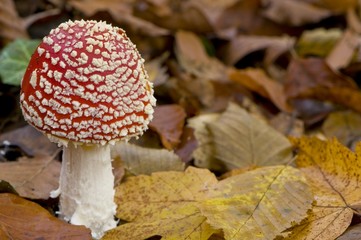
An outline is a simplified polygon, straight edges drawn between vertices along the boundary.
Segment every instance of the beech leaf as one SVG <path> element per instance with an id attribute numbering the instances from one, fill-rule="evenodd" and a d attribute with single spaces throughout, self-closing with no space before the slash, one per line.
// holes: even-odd
<path id="1" fill-rule="evenodd" d="M 53 216 L 47 211 L 39 205 L 12 194 L 5 193 L 0 195 L 0 239 L 19 239 L 23 240 L 46 239 L 82 240 L 92 239 L 90 230 L 82 226 L 71 225 Z"/>
<path id="2" fill-rule="evenodd" d="M 359 214 L 359 207 L 361 203 L 361 192 L 359 188 L 361 181 L 361 163 L 360 159 L 361 149 L 361 144 L 357 144 L 355 152 L 353 152 L 341 144 L 335 139 L 324 141 L 318 139 L 314 137 L 304 137 L 300 138 L 292 138 L 292 142 L 298 150 L 298 156 L 296 162 L 300 170 L 305 174 L 309 184 L 315 196 L 315 201 L 313 209 L 308 218 L 300 225 L 289 230 L 291 234 L 288 239 L 296 240 L 301 239 L 318 239 L 329 240 L 337 238 L 349 227 L 354 213 Z"/>
<path id="3" fill-rule="evenodd" d="M 277 165 L 287 163 L 292 158 L 291 145 L 287 138 L 264 122 L 250 115 L 243 109 L 235 104 L 230 104 L 226 111 L 215 121 L 207 124 L 212 137 L 214 157 L 229 169 L 240 168 L 250 166 L 262 166 Z"/>

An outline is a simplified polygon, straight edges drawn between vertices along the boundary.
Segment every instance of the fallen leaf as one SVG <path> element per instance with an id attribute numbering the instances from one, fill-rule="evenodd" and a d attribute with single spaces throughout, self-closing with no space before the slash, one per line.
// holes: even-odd
<path id="1" fill-rule="evenodd" d="M 133 175 L 148 174 L 159 171 L 184 171 L 184 164 L 178 156 L 173 152 L 163 149 L 154 149 L 141 147 L 133 144 L 121 142 L 115 145 L 112 149 L 112 157 L 116 162 L 120 160 L 124 163 L 124 167 Z"/>
<path id="2" fill-rule="evenodd" d="M 165 60 L 168 58 L 169 54 L 168 51 L 160 56 L 149 61 L 145 61 L 145 68 L 149 76 L 149 81 L 153 82 L 155 87 L 156 87 L 163 84 L 168 80 L 169 76 L 166 72 L 167 70 L 165 66 L 164 65 Z"/>
<path id="3" fill-rule="evenodd" d="M 291 145 L 287 138 L 267 124 L 247 113 L 246 111 L 235 104 L 230 104 L 226 111 L 215 121 L 207 124 L 212 137 L 213 146 L 212 150 L 215 158 L 228 170 L 236 168 L 240 168 L 248 166 L 264 166 L 284 164 L 290 161 L 292 154 Z"/>
<path id="4" fill-rule="evenodd" d="M 262 96 L 268 98 L 280 109 L 286 112 L 291 112 L 291 106 L 287 102 L 286 96 L 285 94 L 283 85 L 267 76 L 265 72 L 261 69 L 255 69 L 249 68 L 242 70 L 231 70 L 229 74 L 229 78 L 234 81 L 246 87 L 252 91 L 256 92 Z"/>
<path id="5" fill-rule="evenodd" d="M 197 147 L 197 142 L 194 135 L 194 129 L 186 126 L 185 128 L 184 126 L 183 132 L 180 143 L 175 151 L 176 154 L 181 158 L 182 162 L 187 163 L 188 163 L 193 160 L 192 154 Z"/>
<path id="6" fill-rule="evenodd" d="M 266 0 L 262 1 L 266 9 L 263 11 L 263 15 L 268 18 L 278 23 L 287 24 L 294 26 L 299 26 L 310 23 L 315 23 L 327 17 L 331 16 L 331 11 L 324 9 L 318 7 L 310 4 L 306 1 L 290 0 Z"/>
<path id="7" fill-rule="evenodd" d="M 127 180 L 116 188 L 115 200 L 118 206 L 116 217 L 129 222 L 107 232 L 102 240 L 121 239 L 144 239 L 156 235 L 160 235 L 165 239 L 190 239 L 207 240 L 214 233 L 219 232 L 210 227 L 205 217 L 201 215 L 200 211 L 197 206 L 198 202 L 207 198 L 207 190 L 217 183 L 217 179 L 212 173 L 205 169 L 197 169 L 190 167 L 184 172 L 162 172 L 154 173 L 150 176 L 141 175 L 141 176 L 127 178 Z"/>
<path id="8" fill-rule="evenodd" d="M 284 166 L 275 166 L 259 169 L 225 179 L 219 182 L 209 170 L 190 167 L 184 172 L 162 172 L 154 173 L 150 176 L 139 176 L 129 178 L 116 189 L 116 201 L 119 206 L 116 216 L 129 222 L 107 232 L 103 239 L 142 239 L 156 235 L 161 236 L 165 239 L 206 239 L 221 228 L 225 234 L 225 239 L 255 239 L 255 231 L 260 236 L 276 236 L 289 227 L 305 218 L 312 204 L 313 197 L 301 173 L 295 168 Z M 214 228 L 210 227 L 209 222 Z"/>
<path id="9" fill-rule="evenodd" d="M 322 131 L 326 137 L 331 138 L 335 137 L 344 145 L 351 147 L 355 145 L 361 138 L 361 115 L 352 111 L 341 111 L 335 112 L 329 114 L 329 115 L 324 122 L 322 126 Z"/>
<path id="10" fill-rule="evenodd" d="M 232 39 L 228 45 L 226 46 L 226 50 L 224 54 L 224 60 L 228 65 L 233 65 L 250 53 L 260 50 L 265 50 L 265 57 L 269 63 L 271 62 L 284 53 L 291 50 L 294 46 L 295 42 L 295 38 L 287 36 L 276 37 L 272 36 L 259 36 L 245 35 L 241 35 Z"/>
<path id="11" fill-rule="evenodd" d="M 41 41 L 37 40 L 29 40 L 19 39 L 9 44 L 1 51 L 0 56 L 0 75 L 4 83 L 17 86 L 20 86 L 20 84 L 31 57 L 34 51 Z"/>
<path id="12" fill-rule="evenodd" d="M 346 29 L 334 48 L 332 50 L 327 56 L 325 60 L 328 65 L 334 70 L 338 70 L 349 65 L 353 57 L 357 52 L 360 45 L 360 35 L 349 29 Z"/>
<path id="13" fill-rule="evenodd" d="M 361 112 L 361 94 L 355 82 L 351 79 L 335 72 L 321 59 L 313 58 L 309 58 L 305 59 L 293 59 L 288 68 L 287 77 L 286 75 L 285 91 L 289 99 L 298 98 L 311 98 L 326 101 L 330 101 L 334 103 L 343 105 L 358 112 Z"/>
<path id="14" fill-rule="evenodd" d="M 10 41 L 21 38 L 27 38 L 29 37 L 27 33 L 26 29 L 23 23 L 23 20 L 19 17 L 13 1 L 11 0 L 2 0 L 2 4 L 0 6 L 0 36 L 4 38 L 5 38 L 6 41 Z"/>
<path id="15" fill-rule="evenodd" d="M 222 163 L 215 158 L 213 140 L 210 132 L 207 126 L 208 124 L 217 120 L 220 116 L 220 114 L 215 113 L 211 114 L 202 114 L 198 116 L 188 119 L 188 126 L 194 129 L 194 134 L 197 141 L 197 147 L 193 153 L 194 161 L 194 165 L 202 168 L 206 168 L 214 170 L 221 170 L 223 167 Z"/>
<path id="16" fill-rule="evenodd" d="M 326 0 L 314 0 L 313 3 L 321 7 L 326 8 L 333 11 L 334 12 L 341 13 L 346 11 L 349 9 L 355 9 L 358 5 L 358 1 L 356 0 L 346 0 L 342 1 Z"/>
<path id="17" fill-rule="evenodd" d="M 180 142 L 180 138 L 182 134 L 186 116 L 185 110 L 181 106 L 174 104 L 169 105 L 160 105 L 155 108 L 154 117 L 152 121 L 149 125 L 149 128 L 158 133 L 161 139 L 162 143 L 168 150 L 175 149 Z"/>
<path id="18" fill-rule="evenodd" d="M 301 172 L 294 168 L 286 166 L 272 166 L 261 168 L 225 179 L 221 181 L 211 189 L 208 195 L 210 199 L 201 202 L 200 206 L 202 214 L 206 216 L 212 227 L 222 229 L 225 235 L 225 239 L 273 239 L 280 234 L 286 229 L 300 222 L 307 216 L 307 211 L 312 208 L 313 196 Z"/>
<path id="19" fill-rule="evenodd" d="M 271 126 L 286 136 L 291 136 L 298 137 L 302 136 L 305 132 L 304 122 L 301 120 L 296 118 L 294 115 L 282 112 L 271 118 L 269 122 L 270 126 Z"/>
<path id="20" fill-rule="evenodd" d="M 176 55 L 180 65 L 188 72 L 195 75 L 197 77 L 213 80 L 224 80 L 226 77 L 224 73 L 226 68 L 219 60 L 213 57 L 208 56 L 202 43 L 198 36 L 191 32 L 183 31 L 178 31 L 175 36 L 176 42 Z"/>
<path id="21" fill-rule="evenodd" d="M 336 239 L 338 240 L 357 240 L 361 239 L 361 223 L 354 225 L 348 228 L 341 236 Z"/>
<path id="22" fill-rule="evenodd" d="M 45 239 L 54 240 L 58 239 L 71 240 L 81 240 L 92 239 L 90 230 L 82 226 L 71 225 L 53 216 L 47 211 L 45 209 L 34 203 L 12 194 L 5 193 L 0 195 L 0 235 L 1 239 L 19 239 L 24 240 Z"/>
<path id="23" fill-rule="evenodd" d="M 305 239 L 320 239 L 325 240 L 337 238 L 347 229 L 351 222 L 354 213 L 360 214 L 361 192 L 359 189 L 361 172 L 361 160 L 360 162 L 361 144 L 357 145 L 355 152 L 353 152 L 341 144 L 335 139 L 324 141 L 318 139 L 314 137 L 303 137 L 301 138 L 293 138 L 291 139 L 295 147 L 298 151 L 296 162 L 298 167 L 305 175 L 315 197 L 315 201 L 313 209 L 308 218 L 300 225 L 288 231 L 292 234 L 287 238 L 292 240 Z"/>
<path id="24" fill-rule="evenodd" d="M 0 163 L 0 179 L 9 182 L 21 196 L 29 198 L 38 199 L 48 199 L 50 191 L 58 188 L 58 182 L 60 174 L 61 163 L 47 156 L 37 157 L 31 158 L 21 157 L 18 161 L 12 162 L 6 162 Z"/>
<path id="25" fill-rule="evenodd" d="M 321 57 L 325 57 L 329 54 L 336 44 L 338 40 L 342 37 L 343 31 L 337 28 L 328 29 L 320 28 L 315 28 L 317 29 L 307 30 L 303 31 L 302 34 L 298 40 L 295 49 L 298 55 L 302 57 L 313 56 Z"/>

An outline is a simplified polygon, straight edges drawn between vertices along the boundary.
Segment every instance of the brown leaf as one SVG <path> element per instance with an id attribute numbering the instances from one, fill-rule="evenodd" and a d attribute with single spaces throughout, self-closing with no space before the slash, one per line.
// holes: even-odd
<path id="1" fill-rule="evenodd" d="M 183 108 L 178 105 L 174 104 L 172 105 L 166 105 L 156 106 L 154 114 L 154 118 L 149 125 L 149 127 L 160 135 L 162 143 L 168 150 L 173 149 L 179 144 L 183 129 L 185 120 L 186 114 Z"/>
<path id="2" fill-rule="evenodd" d="M 341 236 L 336 239 L 338 240 L 357 240 L 361 239 L 361 223 L 354 225 L 348 228 Z"/>
<path id="3" fill-rule="evenodd" d="M 44 209 L 38 205 L 12 194 L 0 194 L 0 239 L 16 239 L 27 240 L 42 239 L 55 240 L 59 239 L 70 240 L 92 240 L 90 230 L 82 226 L 77 226 L 68 224 L 56 218 Z"/>
<path id="4" fill-rule="evenodd" d="M 6 162 L 0 163 L 0 179 L 7 181 L 11 184 L 20 195 L 25 197 L 37 199 L 45 199 L 49 198 L 50 191 L 57 189 L 58 185 L 58 181 L 60 173 L 61 163 L 49 157 L 43 156 L 45 157 L 26 158 L 24 157 L 15 162 Z"/>
<path id="5" fill-rule="evenodd" d="M 256 92 L 262 96 L 270 99 L 277 107 L 283 111 L 287 112 L 291 112 L 291 106 L 287 102 L 286 96 L 284 91 L 284 87 L 278 82 L 268 77 L 262 69 L 255 69 L 250 68 L 243 70 L 231 70 L 229 76 L 230 79 L 241 84 L 251 90 Z"/>
<path id="6" fill-rule="evenodd" d="M 361 94 L 357 86 L 353 80 L 345 76 L 333 72 L 327 64 L 322 59 L 312 58 L 308 58 L 306 59 L 293 59 L 289 66 L 286 78 L 285 89 L 288 98 L 312 98 L 325 101 L 330 101 L 334 103 L 343 105 L 356 111 L 361 112 Z"/>
<path id="7" fill-rule="evenodd" d="M 28 35 L 24 26 L 23 21 L 18 15 L 15 8 L 14 2 L 11 0 L 2 0 L 0 6 L 0 36 L 5 38 L 4 39 L 8 41 L 14 40 L 18 38 L 28 38 Z"/>
<path id="8" fill-rule="evenodd" d="M 260 50 L 266 50 L 266 59 L 270 62 L 275 59 L 282 54 L 292 49 L 295 43 L 295 38 L 287 36 L 278 37 L 270 36 L 262 36 L 244 35 L 240 35 L 235 38 L 227 45 L 225 54 L 224 55 L 224 61 L 228 64 L 232 65 L 247 55 L 253 52 Z"/>
<path id="9" fill-rule="evenodd" d="M 265 11 L 263 12 L 265 16 L 274 21 L 279 23 L 288 24 L 294 26 L 298 26 L 309 23 L 315 23 L 331 15 L 331 11 L 317 7 L 310 4 L 306 1 L 290 0 L 267 0 L 262 2 L 267 6 Z"/>
<path id="10" fill-rule="evenodd" d="M 175 36 L 176 40 L 176 53 L 179 63 L 185 71 L 190 73 L 196 76 L 196 77 L 214 80 L 225 80 L 225 74 L 224 74 L 226 67 L 217 59 L 213 57 L 208 56 L 202 42 L 198 36 L 191 32 L 182 31 L 178 31 Z"/>

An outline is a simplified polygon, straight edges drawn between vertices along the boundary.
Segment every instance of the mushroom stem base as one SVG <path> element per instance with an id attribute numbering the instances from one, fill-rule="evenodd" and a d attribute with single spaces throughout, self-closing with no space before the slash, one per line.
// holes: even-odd
<path id="1" fill-rule="evenodd" d="M 116 211 L 116 206 L 114 202 L 114 177 L 112 171 L 110 148 L 108 145 L 102 146 L 88 146 L 80 145 L 76 146 L 70 143 L 68 147 L 64 147 L 63 152 L 63 160 L 60 179 L 60 185 L 57 192 L 61 193 L 60 200 L 60 213 L 61 217 L 73 224 L 78 225 L 84 225 L 91 229 L 93 237 L 97 239 L 101 238 L 104 232 L 116 226 L 116 221 L 113 219 Z"/>

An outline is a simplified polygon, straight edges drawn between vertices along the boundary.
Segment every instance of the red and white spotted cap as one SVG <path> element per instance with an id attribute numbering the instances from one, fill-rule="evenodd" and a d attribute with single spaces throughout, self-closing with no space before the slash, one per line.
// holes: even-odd
<path id="1" fill-rule="evenodd" d="M 32 125 L 49 136 L 53 141 L 66 145 L 68 141 L 93 144 L 103 144 L 140 135 L 148 128 L 148 124 L 152 119 L 155 102 L 152 85 L 144 68 L 144 61 L 137 50 L 135 45 L 131 42 L 122 29 L 110 25 L 103 22 L 81 20 L 81 21 L 69 21 L 52 30 L 49 35 L 45 37 L 34 53 L 22 81 L 21 100 L 21 106 L 24 117 Z"/>

